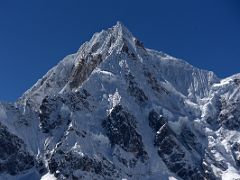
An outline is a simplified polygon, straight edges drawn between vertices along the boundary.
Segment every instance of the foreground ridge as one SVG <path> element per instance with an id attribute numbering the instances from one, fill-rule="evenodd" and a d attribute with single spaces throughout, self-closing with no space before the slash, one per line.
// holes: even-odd
<path id="1" fill-rule="evenodd" d="M 0 179 L 79 179 L 190 179 L 227 179 L 240 178 L 239 170 L 240 166 L 240 121 L 239 117 L 240 113 L 240 75 L 236 74 L 225 79 L 220 79 L 212 72 L 196 68 L 186 62 L 157 51 L 145 48 L 142 42 L 135 37 L 122 23 L 118 22 L 115 26 L 94 34 L 91 40 L 83 44 L 77 52 L 64 58 L 31 88 L 20 97 L 16 103 L 0 103 L 0 148 L 2 148 L 0 158 Z"/>

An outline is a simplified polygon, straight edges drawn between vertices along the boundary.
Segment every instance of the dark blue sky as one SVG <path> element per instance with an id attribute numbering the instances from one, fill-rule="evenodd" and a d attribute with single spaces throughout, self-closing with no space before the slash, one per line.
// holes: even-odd
<path id="1" fill-rule="evenodd" d="M 41 0 L 38 1 L 28 0 L 21 1 L 17 0 L 0 1 L 0 99 L 3 100 L 13 101 L 29 88 L 52 67 L 66 55 L 76 52 L 82 43 L 90 39 L 93 33 L 102 29 L 110 27 L 115 24 L 117 20 L 122 21 L 136 37 L 143 41 L 146 47 L 163 51 L 176 57 L 184 59 L 197 67 L 212 70 L 220 77 L 225 77 L 234 73 L 240 72 L 240 0 L 203 0 L 199 1 L 187 0 L 182 1 L 178 0 L 121 0 L 117 1 L 111 0 Z"/>

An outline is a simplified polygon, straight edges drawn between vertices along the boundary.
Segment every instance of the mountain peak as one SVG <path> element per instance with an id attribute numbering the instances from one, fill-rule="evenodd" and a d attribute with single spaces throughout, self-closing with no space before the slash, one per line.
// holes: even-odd
<path id="1" fill-rule="evenodd" d="M 120 21 L 117 21 L 116 25 L 113 26 L 116 28 L 120 28 L 118 29 L 126 28 L 124 24 Z"/>
<path id="2" fill-rule="evenodd" d="M 108 56 L 114 52 L 120 52 L 128 50 L 132 53 L 136 53 L 136 46 L 143 48 L 143 44 L 133 36 L 133 34 L 128 30 L 124 24 L 119 21 L 118 20 L 117 24 L 108 29 L 95 33 L 91 39 L 80 47 L 79 52 L 81 59 L 86 58 L 82 56 L 86 56 L 89 54 L 93 55 L 97 55 L 101 54 L 103 58 L 107 56 Z"/>
<path id="3" fill-rule="evenodd" d="M 125 42 L 126 44 L 126 42 L 131 43 L 127 45 L 134 46 L 138 44 L 138 41 L 140 44 L 140 42 L 131 32 L 122 22 L 118 21 L 116 25 L 114 26 L 113 27 L 113 32 L 117 32 L 118 36 L 118 40 L 119 39 Z M 136 43 L 137 41 L 137 44 Z"/>
<path id="4" fill-rule="evenodd" d="M 77 53 L 68 56 L 53 68 L 28 91 L 23 96 L 16 104 L 0 104 L 0 121 L 1 147 L 8 149 L 0 155 L 0 179 L 8 179 L 12 177 L 16 179 L 26 179 L 33 172 L 40 177 L 45 173 L 59 179 L 170 179 L 174 176 L 178 179 L 226 179 L 231 176 L 239 179 L 240 131 L 239 109 L 240 103 L 240 75 L 235 75 L 219 82 L 214 73 L 196 68 L 183 61 L 153 50 L 145 49 L 142 45 L 120 21 L 115 26 L 94 34 L 91 40 L 83 44 Z M 39 178 L 29 178 L 34 180 Z M 23 177 L 24 172 L 27 176 Z"/>
<path id="5" fill-rule="evenodd" d="M 123 26 L 124 28 L 124 24 L 120 21 L 117 21 L 117 24 L 114 26 Z"/>
<path id="6" fill-rule="evenodd" d="M 133 35 L 132 34 L 128 29 L 122 22 L 118 21 L 117 20 L 117 24 L 114 26 L 113 27 L 114 30 L 119 32 L 121 36 L 126 36 L 132 38 L 133 38 Z"/>

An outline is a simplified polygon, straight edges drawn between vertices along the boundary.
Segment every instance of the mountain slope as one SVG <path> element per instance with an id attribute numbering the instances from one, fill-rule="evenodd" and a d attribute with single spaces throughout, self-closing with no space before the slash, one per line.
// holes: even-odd
<path id="1" fill-rule="evenodd" d="M 29 90 L 14 104 L 1 103 L 0 107 L 1 137 L 4 149 L 14 149 L 15 152 L 6 152 L 0 159 L 0 177 L 10 179 L 19 179 L 28 177 L 38 179 L 46 174 L 59 179 L 169 179 L 230 179 L 239 177 L 240 156 L 239 129 L 240 125 L 239 114 L 239 100 L 240 76 L 237 75 L 221 80 L 212 72 L 196 68 L 184 61 L 177 59 L 166 54 L 145 48 L 142 42 L 133 36 L 124 25 L 118 22 L 115 26 L 95 34 L 90 41 L 83 44 L 77 53 L 68 56 L 52 69 Z M 6 137 L 10 137 L 5 142 Z"/>

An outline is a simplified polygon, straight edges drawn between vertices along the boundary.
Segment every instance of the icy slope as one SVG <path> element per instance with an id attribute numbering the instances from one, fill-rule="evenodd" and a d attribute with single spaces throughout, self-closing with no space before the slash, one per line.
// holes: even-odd
<path id="1" fill-rule="evenodd" d="M 14 104 L 2 103 L 0 107 L 0 120 L 1 124 L 0 133 L 4 147 L 15 149 L 15 153 L 8 152 L 1 158 L 0 165 L 1 177 L 9 179 L 14 178 L 16 179 L 30 175 L 36 178 L 54 177 L 59 179 L 174 179 L 228 179 L 239 177 L 240 157 L 240 147 L 239 134 L 240 122 L 239 97 L 240 79 L 237 75 L 221 80 L 212 72 L 196 68 L 184 61 L 177 59 L 166 54 L 145 48 L 142 42 L 133 36 L 124 25 L 118 22 L 114 27 L 102 31 L 93 35 L 92 39 L 82 45 L 77 53 L 68 56 L 52 69 L 29 90 Z M 13 162 L 15 164 L 13 173 L 12 166 Z M 3 141 L 7 135 L 9 140 Z M 17 148 L 13 142 L 18 142 Z"/>

